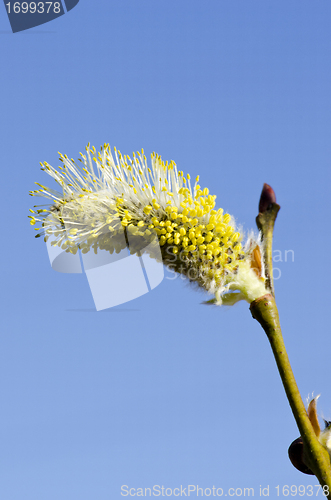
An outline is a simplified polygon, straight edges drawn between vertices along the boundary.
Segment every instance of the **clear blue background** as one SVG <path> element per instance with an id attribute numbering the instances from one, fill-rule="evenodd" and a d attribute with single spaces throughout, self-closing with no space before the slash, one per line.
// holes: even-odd
<path id="1" fill-rule="evenodd" d="M 134 488 L 158 485 L 173 488 L 190 484 L 202 487 L 242 488 L 253 487 L 257 498 L 260 486 L 270 485 L 270 498 L 276 498 L 275 486 L 317 484 L 316 478 L 296 472 L 287 458 L 287 447 L 298 435 L 265 334 L 244 302 L 230 309 L 212 308 L 200 304 L 207 297 L 169 274 L 155 291 L 119 307 L 96 313 L 85 275 L 59 274 L 51 269 L 43 240 L 36 240 L 27 218 L 29 208 L 38 201 L 27 196 L 35 181 L 49 184 L 46 174 L 39 170 L 39 160 L 59 165 L 57 150 L 76 158 L 89 141 L 97 147 L 106 142 L 129 154 L 143 147 L 148 155 L 154 150 L 193 176 L 200 174 L 201 185 L 217 195 L 218 203 L 248 229 L 253 228 L 263 181 L 273 185 L 282 208 L 277 221 L 274 245 L 284 260 L 274 264 L 282 273 L 275 286 L 285 339 L 301 394 L 322 393 L 318 406 L 324 418 L 331 419 L 330 355 L 330 289 L 331 41 L 331 4 L 329 0 L 98 0 L 82 0 L 71 12 L 52 22 L 25 32 L 12 34 L 4 6 L 0 9 L 1 133 L 1 258 L 0 433 L 0 498 L 6 500 L 120 500 L 122 484 Z M 294 263 L 290 253 L 285 263 L 285 249 L 294 251 Z"/>

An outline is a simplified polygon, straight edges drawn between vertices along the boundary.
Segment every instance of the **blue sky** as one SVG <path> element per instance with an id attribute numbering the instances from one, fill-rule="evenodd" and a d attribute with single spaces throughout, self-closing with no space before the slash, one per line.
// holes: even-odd
<path id="1" fill-rule="evenodd" d="M 270 486 L 270 498 L 276 498 L 276 485 L 316 485 L 318 480 L 295 471 L 287 457 L 287 447 L 299 435 L 288 405 L 265 334 L 244 303 L 228 309 L 208 308 L 200 303 L 207 297 L 168 274 L 154 291 L 121 306 L 96 312 L 85 274 L 60 274 L 51 269 L 43 240 L 36 240 L 26 215 L 35 201 L 27 195 L 36 182 L 47 183 L 47 175 L 40 171 L 40 160 L 58 165 L 58 150 L 75 159 L 89 141 L 97 148 L 106 141 L 126 154 L 143 148 L 148 155 L 154 150 L 192 176 L 200 175 L 201 185 L 217 195 L 217 204 L 233 215 L 246 231 L 255 226 L 259 195 L 265 181 L 274 187 L 281 208 L 275 230 L 274 248 L 278 251 L 276 296 L 286 345 L 302 396 L 321 393 L 319 408 L 322 416 L 331 420 L 329 305 L 329 287 L 331 124 L 330 1 L 297 0 L 175 0 L 81 1 L 71 12 L 45 25 L 12 35 L 4 6 L 0 11 L 1 119 L 2 243 L 0 367 L 0 497 L 5 500 L 120 500 L 122 484 L 132 488 L 162 486 L 169 488 L 192 485 L 204 488 L 254 488 L 257 497 L 260 487 Z"/>

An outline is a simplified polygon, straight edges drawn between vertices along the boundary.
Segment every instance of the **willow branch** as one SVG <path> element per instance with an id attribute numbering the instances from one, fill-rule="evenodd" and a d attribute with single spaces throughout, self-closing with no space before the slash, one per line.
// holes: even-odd
<path id="1" fill-rule="evenodd" d="M 266 287 L 274 297 L 274 289 L 272 267 L 272 246 L 274 225 L 280 207 L 276 202 L 275 194 L 272 188 L 268 185 L 264 183 L 259 205 L 259 213 L 256 219 L 257 227 L 261 232 L 262 236 L 264 261 L 266 281 Z"/>
<path id="2" fill-rule="evenodd" d="M 259 322 L 266 333 L 272 349 L 287 397 L 303 441 L 305 453 L 305 460 L 320 482 L 320 484 L 329 486 L 329 490 L 331 493 L 331 472 L 329 455 L 327 451 L 319 442 L 309 419 L 292 371 L 288 356 L 286 350 L 280 326 L 278 312 L 274 297 L 270 293 L 251 303 L 250 308 L 253 317 Z"/>
<path id="3" fill-rule="evenodd" d="M 280 326 L 279 317 L 274 295 L 274 290 L 272 274 L 272 244 L 274 225 L 280 206 L 276 204 L 275 194 L 271 187 L 265 184 L 261 196 L 259 208 L 260 212 L 256 219 L 257 225 L 262 234 L 264 260 L 266 279 L 266 286 L 270 293 L 253 301 L 250 306 L 252 316 L 259 322 L 266 333 L 272 349 L 283 385 L 291 408 L 303 441 L 305 463 L 316 476 L 322 486 L 328 485 L 330 494 L 326 497 L 331 499 L 331 475 L 330 458 L 328 452 L 320 443 L 310 421 L 295 380 L 286 350 Z"/>

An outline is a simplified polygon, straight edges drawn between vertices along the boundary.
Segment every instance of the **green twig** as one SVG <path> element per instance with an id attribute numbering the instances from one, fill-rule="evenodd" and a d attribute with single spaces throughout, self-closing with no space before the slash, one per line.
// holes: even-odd
<path id="1" fill-rule="evenodd" d="M 275 195 L 271 187 L 265 184 L 262 193 L 260 201 L 260 212 L 256 219 L 257 225 L 262 234 L 263 248 L 263 255 L 266 278 L 266 287 L 270 293 L 252 302 L 250 308 L 253 317 L 259 322 L 266 333 L 272 349 L 283 384 L 289 402 L 303 441 L 305 463 L 316 476 L 322 486 L 327 485 L 330 493 L 326 497 L 331 499 L 331 475 L 330 458 L 328 452 L 319 442 L 314 431 L 298 389 L 287 354 L 280 326 L 279 317 L 274 295 L 274 290 L 272 274 L 272 242 L 274 225 L 280 206 L 276 204 Z"/>
<path id="2" fill-rule="evenodd" d="M 265 269 L 266 283 L 266 287 L 274 297 L 274 289 L 272 267 L 272 245 L 274 225 L 280 206 L 274 202 L 265 212 L 260 212 L 256 219 L 257 225 L 262 234 L 263 250 L 264 263 Z"/>
<path id="3" fill-rule="evenodd" d="M 322 486 L 327 485 L 331 493 L 331 472 L 329 455 L 326 449 L 319 443 L 309 419 L 295 380 L 287 354 L 280 326 L 278 312 L 274 297 L 270 293 L 251 303 L 250 309 L 253 317 L 259 322 L 265 331 L 269 340 L 285 390 L 290 405 L 304 443 L 305 457 L 308 466 L 314 473 Z"/>

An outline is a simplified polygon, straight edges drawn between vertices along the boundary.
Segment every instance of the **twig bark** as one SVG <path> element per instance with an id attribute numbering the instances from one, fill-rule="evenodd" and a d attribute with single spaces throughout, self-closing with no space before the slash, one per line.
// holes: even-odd
<path id="1" fill-rule="evenodd" d="M 266 333 L 271 346 L 285 391 L 303 441 L 305 463 L 317 477 L 321 485 L 329 488 L 327 498 L 331 498 L 331 473 L 330 458 L 327 450 L 320 444 L 310 421 L 294 377 L 285 346 L 280 326 L 279 317 L 274 295 L 274 288 L 272 274 L 272 244 L 274 225 L 280 206 L 276 204 L 275 192 L 268 185 L 264 185 L 260 201 L 260 212 L 256 219 L 257 225 L 262 234 L 263 248 L 263 254 L 266 278 L 266 286 L 270 293 L 253 301 L 250 306 L 252 316 L 259 322 Z"/>

